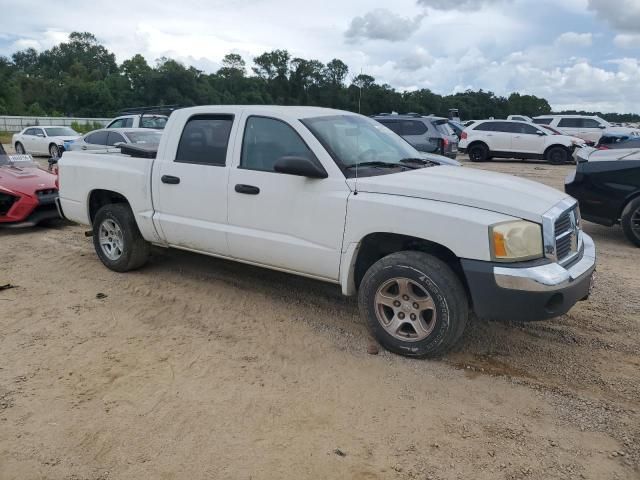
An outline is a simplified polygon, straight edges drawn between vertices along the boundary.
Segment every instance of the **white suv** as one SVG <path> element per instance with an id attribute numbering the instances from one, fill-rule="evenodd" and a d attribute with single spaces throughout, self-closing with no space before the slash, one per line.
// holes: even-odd
<path id="1" fill-rule="evenodd" d="M 468 153 L 471 160 L 477 162 L 485 161 L 494 157 L 528 159 L 543 159 L 555 164 L 561 164 L 567 162 L 572 156 L 574 150 L 578 144 L 576 140 L 564 135 L 554 135 L 532 123 L 527 122 L 504 120 L 487 120 L 474 123 L 465 129 L 462 133 L 459 145 L 459 151 Z"/>
<path id="2" fill-rule="evenodd" d="M 532 119 L 535 124 L 547 125 L 561 130 L 569 135 L 581 138 L 587 141 L 597 143 L 604 133 L 613 133 L 624 134 L 634 136 L 640 136 L 640 130 L 634 128 L 622 127 L 615 127 L 605 120 L 597 116 L 571 115 L 544 115 Z"/>

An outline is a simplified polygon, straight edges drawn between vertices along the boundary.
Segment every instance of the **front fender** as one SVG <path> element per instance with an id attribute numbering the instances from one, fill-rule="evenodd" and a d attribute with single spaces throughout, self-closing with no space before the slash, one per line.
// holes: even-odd
<path id="1" fill-rule="evenodd" d="M 374 233 L 387 233 L 403 235 L 421 239 L 444 246 L 459 258 L 487 261 L 491 261 L 488 227 L 493 224 L 515 219 L 514 217 L 494 212 L 468 206 L 404 196 L 360 192 L 349 197 L 341 262 L 340 277 L 342 292 L 346 295 L 355 294 L 355 266 L 362 240 L 367 236 Z"/>

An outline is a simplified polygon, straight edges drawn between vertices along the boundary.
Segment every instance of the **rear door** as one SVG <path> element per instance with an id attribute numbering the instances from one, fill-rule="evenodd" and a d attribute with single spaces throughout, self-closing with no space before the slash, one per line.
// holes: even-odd
<path id="1" fill-rule="evenodd" d="M 113 131 L 109 132 L 108 133 L 107 142 L 107 146 L 112 147 L 116 145 L 118 143 L 126 143 L 126 141 L 124 137 L 120 133 Z"/>
<path id="2" fill-rule="evenodd" d="M 430 153 L 435 151 L 439 148 L 440 139 L 435 136 L 435 131 L 433 135 L 429 133 L 429 129 L 425 122 L 418 120 L 401 120 L 400 123 L 401 127 L 402 137 L 418 150 L 424 152 Z"/>
<path id="3" fill-rule="evenodd" d="M 512 135 L 509 124 L 508 122 L 492 121 L 487 121 L 478 125 L 472 130 L 479 133 L 478 138 L 488 144 L 490 150 L 494 152 L 510 152 L 512 147 Z M 468 140 L 471 142 L 476 138 Z"/>
<path id="4" fill-rule="evenodd" d="M 347 200 L 350 191 L 342 174 L 312 134 L 298 121 L 248 114 L 243 121 L 242 135 L 236 143 L 235 164 L 230 173 L 229 190 L 229 244 L 231 255 L 237 259 L 332 280 L 338 279 Z M 319 164 L 329 172 L 338 171 L 321 180 L 274 172 L 274 163 L 284 156 L 301 156 Z M 320 161 L 310 146 L 323 155 L 324 163 Z"/>
<path id="5" fill-rule="evenodd" d="M 85 137 L 84 142 L 80 148 L 83 150 L 103 150 L 107 148 L 108 130 L 101 130 L 90 134 Z"/>
<path id="6" fill-rule="evenodd" d="M 513 133 L 512 142 L 512 151 L 517 153 L 540 154 L 544 153 L 546 136 L 537 134 L 538 128 L 525 123 L 511 123 L 510 126 Z"/>
<path id="7" fill-rule="evenodd" d="M 182 132 L 173 130 L 164 135 L 179 137 L 179 142 L 158 152 L 163 156 L 154 162 L 153 180 L 154 218 L 156 224 L 160 229 L 167 244 L 180 248 L 224 256 L 229 256 L 226 230 L 227 226 L 227 189 L 231 151 L 228 147 L 230 138 L 234 135 L 236 113 L 233 108 L 228 111 L 212 114 L 193 114 L 186 119 Z"/>
<path id="8" fill-rule="evenodd" d="M 594 137 L 584 126 L 584 119 L 580 118 L 570 117 L 564 117 L 559 119 L 557 127 L 568 135 L 577 137 L 581 138 L 585 140 L 597 142 L 599 139 L 600 135 Z"/>

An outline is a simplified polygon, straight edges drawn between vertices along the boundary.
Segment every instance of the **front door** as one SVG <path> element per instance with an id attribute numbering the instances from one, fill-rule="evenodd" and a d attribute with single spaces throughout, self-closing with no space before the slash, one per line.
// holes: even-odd
<path id="1" fill-rule="evenodd" d="M 238 137 L 242 148 L 237 148 L 234 167 L 230 170 L 229 189 L 229 246 L 231 255 L 237 259 L 332 280 L 338 280 L 347 201 L 350 192 L 344 178 L 313 179 L 294 175 L 277 173 L 274 169 L 275 162 L 285 156 L 305 157 L 322 164 L 307 145 L 312 136 L 300 123 L 296 128 L 290 123 L 280 119 L 258 116 L 248 116 L 245 121 L 243 135 Z"/>
<path id="2" fill-rule="evenodd" d="M 154 220 L 167 244 L 172 246 L 224 256 L 229 256 L 226 234 L 227 218 L 228 146 L 234 123 L 234 114 L 195 114 L 188 119 L 182 132 L 174 131 L 165 133 L 179 135 L 180 139 L 176 152 L 164 152 L 169 158 L 158 159 L 154 164 L 153 180 Z"/>
<path id="3" fill-rule="evenodd" d="M 546 135 L 540 135 L 536 133 L 541 130 L 531 125 L 523 123 L 511 123 L 514 135 L 512 136 L 512 151 L 515 152 L 543 154 L 545 149 L 545 141 Z"/>

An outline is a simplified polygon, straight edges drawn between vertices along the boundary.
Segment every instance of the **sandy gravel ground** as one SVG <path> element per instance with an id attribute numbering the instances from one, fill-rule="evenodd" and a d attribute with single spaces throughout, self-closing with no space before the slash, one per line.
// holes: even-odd
<path id="1" fill-rule="evenodd" d="M 343 298 L 337 287 L 282 274 L 176 251 L 156 251 L 148 268 L 122 275 L 103 268 L 81 226 L 67 225 L 0 232 L 0 285 L 10 283 L 17 287 L 0 292 L 0 479 L 421 479 L 640 479 L 640 251 L 626 242 L 620 229 L 586 225 L 586 230 L 596 239 L 599 256 L 597 283 L 593 297 L 556 320 L 524 325 L 473 321 L 459 351 L 439 361 L 410 360 L 382 351 L 377 356 L 366 353 L 372 340 L 358 316 L 355 300 Z M 560 187 L 571 168 L 506 161 L 484 164 L 481 168 L 512 173 Z"/>

